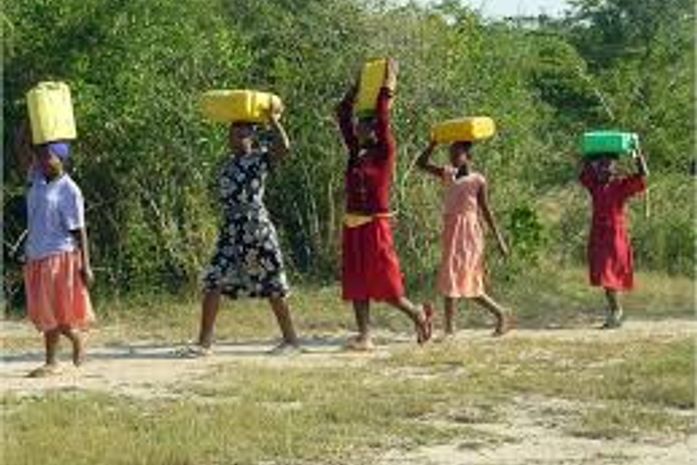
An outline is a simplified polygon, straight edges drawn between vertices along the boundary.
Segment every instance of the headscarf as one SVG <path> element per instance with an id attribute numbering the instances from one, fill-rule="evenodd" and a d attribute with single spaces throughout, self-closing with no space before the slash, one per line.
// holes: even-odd
<path id="1" fill-rule="evenodd" d="M 69 158 L 70 154 L 70 146 L 68 142 L 51 142 L 47 144 L 48 150 L 59 158 L 63 163 Z"/>

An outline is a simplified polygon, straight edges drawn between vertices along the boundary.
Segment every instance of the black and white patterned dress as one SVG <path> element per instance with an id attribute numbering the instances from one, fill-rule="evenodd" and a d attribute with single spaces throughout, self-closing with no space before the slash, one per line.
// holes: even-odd
<path id="1" fill-rule="evenodd" d="M 249 297 L 258 298 L 281 297 L 286 296 L 289 290 L 277 234 L 263 201 L 266 180 L 271 166 L 270 154 L 264 149 L 255 149 L 251 154 L 243 156 L 231 156 L 223 165 L 219 178 L 219 199 L 223 207 L 224 217 L 213 258 L 203 272 L 203 285 L 205 290 L 221 289 L 224 294 L 232 298 Z"/>

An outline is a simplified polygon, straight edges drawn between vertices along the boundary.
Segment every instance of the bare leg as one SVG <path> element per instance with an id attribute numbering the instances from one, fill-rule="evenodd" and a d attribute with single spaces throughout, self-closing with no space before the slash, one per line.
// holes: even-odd
<path id="1" fill-rule="evenodd" d="M 474 298 L 475 302 L 487 309 L 494 315 L 497 321 L 496 328 L 494 332 L 495 336 L 503 335 L 511 329 L 511 322 L 506 310 L 505 310 L 489 296 L 487 294 L 483 294 L 482 296 Z"/>
<path id="2" fill-rule="evenodd" d="M 605 293 L 608 305 L 608 311 L 605 323 L 603 327 L 607 329 L 620 327 L 623 311 L 619 298 L 618 292 L 613 289 L 605 289 Z"/>
<path id="3" fill-rule="evenodd" d="M 419 343 L 427 342 L 431 336 L 431 325 L 432 309 L 429 304 L 418 306 L 414 304 L 404 296 L 386 302 L 401 311 L 411 319 L 417 328 L 417 338 Z"/>
<path id="4" fill-rule="evenodd" d="M 214 326 L 219 308 L 221 291 L 219 289 L 207 291 L 204 295 L 202 303 L 202 308 L 200 328 L 198 343 L 203 349 L 210 349 L 212 345 L 213 341 Z"/>
<path id="5" fill-rule="evenodd" d="M 375 347 L 373 343 L 370 328 L 370 304 L 369 300 L 358 300 L 353 302 L 353 306 L 358 333 L 358 335 L 349 338 L 346 343 L 346 348 L 358 351 L 372 351 Z"/>
<path id="6" fill-rule="evenodd" d="M 444 297 L 444 304 L 445 326 L 445 335 L 449 336 L 453 335 L 455 331 L 454 322 L 454 316 L 456 307 L 457 299 L 450 297 Z"/>
<path id="7" fill-rule="evenodd" d="M 57 350 L 61 332 L 57 328 L 49 331 L 44 332 L 44 339 L 46 354 L 45 365 L 31 371 L 28 376 L 31 377 L 43 377 L 50 376 L 58 372 Z"/>
<path id="8" fill-rule="evenodd" d="M 57 352 L 60 334 L 60 332 L 58 328 L 44 333 L 45 346 L 46 352 L 46 365 L 53 366 L 57 366 Z"/>
<path id="9" fill-rule="evenodd" d="M 364 301 L 353 301 L 353 306 L 355 317 L 358 333 L 358 341 L 371 341 L 370 318 L 370 302 L 366 300 Z"/>
<path id="10" fill-rule="evenodd" d="M 279 297 L 269 298 L 271 306 L 276 318 L 282 334 L 284 344 L 288 344 L 294 346 L 298 346 L 299 344 L 292 320 L 289 307 L 285 298 Z"/>
<path id="11" fill-rule="evenodd" d="M 84 341 L 80 331 L 73 328 L 67 327 L 60 327 L 60 333 L 64 335 L 71 341 L 72 347 L 72 356 L 74 366 L 79 366 L 83 363 L 85 354 Z"/>

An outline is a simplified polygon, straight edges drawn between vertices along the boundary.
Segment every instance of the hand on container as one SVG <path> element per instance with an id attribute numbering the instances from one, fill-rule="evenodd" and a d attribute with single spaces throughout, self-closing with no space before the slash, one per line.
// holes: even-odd
<path id="1" fill-rule="evenodd" d="M 280 102 L 272 99 L 270 107 L 268 111 L 268 117 L 270 122 L 274 123 L 278 123 L 284 110 L 284 105 Z"/>
<path id="2" fill-rule="evenodd" d="M 390 90 L 394 91 L 396 87 L 397 78 L 399 71 L 399 65 L 397 61 L 391 57 L 386 60 L 386 67 L 385 80 L 384 85 L 390 89 Z"/>

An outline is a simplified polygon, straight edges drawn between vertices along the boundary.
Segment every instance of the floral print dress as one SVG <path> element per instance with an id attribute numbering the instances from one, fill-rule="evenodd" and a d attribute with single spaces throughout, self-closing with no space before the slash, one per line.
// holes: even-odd
<path id="1" fill-rule="evenodd" d="M 224 217 L 213 257 L 203 274 L 203 285 L 205 290 L 221 289 L 222 293 L 232 298 L 249 297 L 258 298 L 282 297 L 287 295 L 289 290 L 276 230 L 270 219 L 263 201 L 266 179 L 271 167 L 270 154 L 264 149 L 255 149 L 252 153 L 244 156 L 231 155 L 222 168 L 219 178 L 219 199 L 223 207 Z"/>

